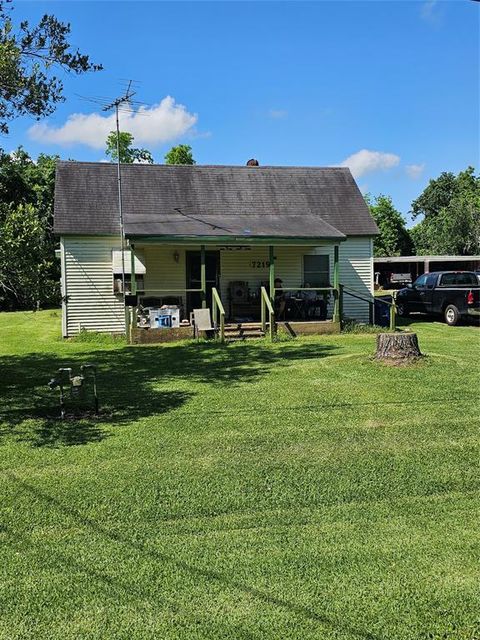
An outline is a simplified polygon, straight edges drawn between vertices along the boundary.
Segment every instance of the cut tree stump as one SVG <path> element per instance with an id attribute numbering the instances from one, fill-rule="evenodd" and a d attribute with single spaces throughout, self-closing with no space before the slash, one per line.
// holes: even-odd
<path id="1" fill-rule="evenodd" d="M 376 353 L 375 357 L 379 359 L 401 361 L 413 360 L 422 357 L 418 343 L 417 334 L 409 332 L 404 333 L 382 333 L 377 335 Z"/>

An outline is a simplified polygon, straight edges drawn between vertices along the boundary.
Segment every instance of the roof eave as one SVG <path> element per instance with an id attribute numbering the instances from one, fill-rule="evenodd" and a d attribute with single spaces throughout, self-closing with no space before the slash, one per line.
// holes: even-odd
<path id="1" fill-rule="evenodd" d="M 130 240 L 144 243 L 167 244 L 215 244 L 260 245 L 285 244 L 312 245 L 314 246 L 320 242 L 337 243 L 345 241 L 348 237 L 343 234 L 335 237 L 329 236 L 308 237 L 294 236 L 229 236 L 179 235 L 138 235 L 125 233 L 125 237 Z"/>

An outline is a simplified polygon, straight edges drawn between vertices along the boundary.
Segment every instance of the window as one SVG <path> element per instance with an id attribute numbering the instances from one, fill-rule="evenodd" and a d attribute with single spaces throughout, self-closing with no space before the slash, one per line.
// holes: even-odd
<path id="1" fill-rule="evenodd" d="M 308 283 L 312 288 L 317 287 L 326 287 L 330 286 L 329 263 L 329 255 L 304 255 L 304 273 L 303 282 L 304 286 Z"/>
<path id="2" fill-rule="evenodd" d="M 474 273 L 460 273 L 459 274 L 455 274 L 457 275 L 457 279 L 456 284 L 460 286 L 476 286 L 477 284 L 477 279 Z"/>
<path id="3" fill-rule="evenodd" d="M 122 252 L 117 250 L 112 250 L 113 289 L 114 293 L 122 293 Z M 146 272 L 144 255 L 141 251 L 135 251 L 135 279 L 137 291 L 144 291 L 144 275 Z M 131 254 L 128 249 L 124 254 L 123 264 L 125 276 L 125 285 L 126 293 L 131 293 Z"/>
<path id="4" fill-rule="evenodd" d="M 417 279 L 414 284 L 415 287 L 418 288 L 423 288 L 426 286 L 427 278 L 428 277 L 426 273 L 418 278 Z"/>
<path id="5" fill-rule="evenodd" d="M 437 275 L 433 274 L 429 274 L 426 281 L 426 285 L 427 289 L 434 289 L 436 283 L 437 277 Z"/>
<path id="6" fill-rule="evenodd" d="M 114 276 L 113 287 L 114 293 L 122 293 L 122 272 L 118 273 L 114 273 L 113 278 Z M 137 292 L 141 292 L 144 291 L 144 275 L 136 275 L 135 280 Z M 126 293 L 131 293 L 131 273 L 125 273 L 125 285 Z"/>
<path id="7" fill-rule="evenodd" d="M 442 275 L 441 282 L 441 286 L 452 286 L 456 284 L 456 274 L 452 273 L 449 273 Z"/>
<path id="8" fill-rule="evenodd" d="M 446 287 L 451 286 L 476 286 L 477 284 L 475 274 L 467 272 L 460 272 L 458 273 L 447 273 L 442 276 L 441 281 L 441 285 Z"/>

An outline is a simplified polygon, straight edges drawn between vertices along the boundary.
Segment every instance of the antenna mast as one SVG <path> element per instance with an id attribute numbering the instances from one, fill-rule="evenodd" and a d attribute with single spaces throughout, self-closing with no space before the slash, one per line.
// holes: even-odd
<path id="1" fill-rule="evenodd" d="M 122 278 L 122 291 L 124 306 L 125 308 L 125 292 L 125 244 L 124 221 L 123 217 L 122 194 L 121 170 L 120 155 L 120 149 L 119 136 L 120 132 L 119 127 L 119 106 L 123 104 L 129 104 L 131 99 L 136 94 L 131 90 L 132 80 L 130 80 L 127 89 L 123 95 L 119 97 L 103 108 L 103 111 L 108 111 L 115 107 L 116 123 L 116 135 L 117 157 L 117 171 L 118 193 L 118 208 L 121 242 L 121 256 Z"/>

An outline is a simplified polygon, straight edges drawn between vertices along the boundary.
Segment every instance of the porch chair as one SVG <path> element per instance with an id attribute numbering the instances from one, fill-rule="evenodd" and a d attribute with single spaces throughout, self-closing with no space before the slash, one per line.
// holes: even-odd
<path id="1" fill-rule="evenodd" d="M 215 331 L 215 327 L 212 324 L 210 312 L 210 309 L 207 308 L 195 309 L 193 311 L 194 337 L 198 338 L 201 332 L 205 332 L 206 337 L 212 337 Z"/>

